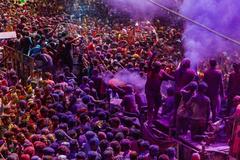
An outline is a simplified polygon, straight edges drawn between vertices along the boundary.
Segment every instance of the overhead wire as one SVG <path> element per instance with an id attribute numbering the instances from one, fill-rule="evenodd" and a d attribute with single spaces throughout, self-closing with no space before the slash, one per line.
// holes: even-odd
<path id="1" fill-rule="evenodd" d="M 169 8 L 164 5 L 153 0 L 146 0 L 148 1 L 156 6 L 157 6 L 166 11 L 183 19 L 192 23 L 193 24 L 198 26 L 222 38 L 235 44 L 240 46 L 240 41 L 234 39 L 213 29 L 205 25 L 182 14 Z"/>

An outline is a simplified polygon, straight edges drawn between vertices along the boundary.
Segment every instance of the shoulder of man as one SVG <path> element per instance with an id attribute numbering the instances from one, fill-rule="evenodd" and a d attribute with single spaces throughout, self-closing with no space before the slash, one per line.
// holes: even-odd
<path id="1" fill-rule="evenodd" d="M 210 98 L 208 96 L 204 95 L 204 99 L 206 102 L 210 102 Z"/>

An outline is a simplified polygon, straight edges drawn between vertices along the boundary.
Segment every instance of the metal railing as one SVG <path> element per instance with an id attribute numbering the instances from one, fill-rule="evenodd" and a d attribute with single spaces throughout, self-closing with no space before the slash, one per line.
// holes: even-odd
<path id="1" fill-rule="evenodd" d="M 17 73 L 19 77 L 24 82 L 26 82 L 27 78 L 30 76 L 34 69 L 34 60 L 33 58 L 26 55 L 18 51 L 13 48 L 6 46 L 4 46 L 2 59 L 1 64 L 5 67 L 7 67 L 8 63 L 10 62 L 12 66 L 12 67 Z"/>

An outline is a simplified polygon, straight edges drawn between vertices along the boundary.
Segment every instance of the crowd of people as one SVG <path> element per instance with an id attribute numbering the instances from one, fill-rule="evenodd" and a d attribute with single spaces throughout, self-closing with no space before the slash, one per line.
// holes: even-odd
<path id="1" fill-rule="evenodd" d="M 1 85 L 0 90 L 1 110 L 0 153 L 1 159 L 14 160 L 50 160 L 54 159 L 101 160 L 176 160 L 176 149 L 171 147 L 163 151 L 158 144 L 152 144 L 145 138 L 141 128 L 144 121 L 150 126 L 161 116 L 168 116 L 173 127 L 177 128 L 177 135 L 186 134 L 190 129 L 193 140 L 196 135 L 203 135 L 207 130 L 210 121 L 215 122 L 219 119 L 221 104 L 221 100 L 228 98 L 228 106 L 225 116 L 231 116 L 235 111 L 236 107 L 240 102 L 238 95 L 240 91 L 238 84 L 240 76 L 239 64 L 234 64 L 234 72 L 230 74 L 226 90 L 223 75 L 218 69 L 218 60 L 210 59 L 209 68 L 201 77 L 196 71 L 191 69 L 191 60 L 183 59 L 182 32 L 182 27 L 166 24 L 162 20 L 156 19 L 149 21 L 137 21 L 125 16 L 120 17 L 104 7 L 102 3 L 91 3 L 82 2 L 89 8 L 94 4 L 95 8 L 100 4 L 104 11 L 104 15 L 99 14 L 100 10 L 95 10 L 93 14 L 88 14 L 89 10 L 82 12 L 79 19 L 79 15 L 72 16 L 64 12 L 62 8 L 55 6 L 55 1 L 46 1 L 28 2 L 21 7 L 9 1 L 0 0 L 0 31 L 16 31 L 17 35 L 16 39 L 0 41 L 1 46 L 7 45 L 34 59 L 35 63 L 34 71 L 29 77 L 26 83 L 22 82 L 12 63 L 7 61 L 8 67 L 1 69 L 0 80 Z M 110 82 L 106 75 L 112 79 L 116 73 L 124 69 L 131 73 L 137 73 L 142 79 L 146 80 L 146 85 L 139 88 L 132 84 L 115 80 Z M 161 90 L 163 81 L 171 81 L 172 86 L 167 88 L 167 92 L 164 96 Z M 143 108 L 147 108 L 147 117 L 140 119 Z M 200 156 L 194 152 L 192 160 L 199 160 Z M 122 100 L 118 103 L 110 103 L 113 98 Z"/>

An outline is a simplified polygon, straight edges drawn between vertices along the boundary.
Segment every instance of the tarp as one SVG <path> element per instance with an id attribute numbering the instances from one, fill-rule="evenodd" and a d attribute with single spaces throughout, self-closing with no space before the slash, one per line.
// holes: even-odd
<path id="1" fill-rule="evenodd" d="M 22 6 L 28 1 L 26 0 L 19 0 L 20 4 L 18 5 Z"/>

